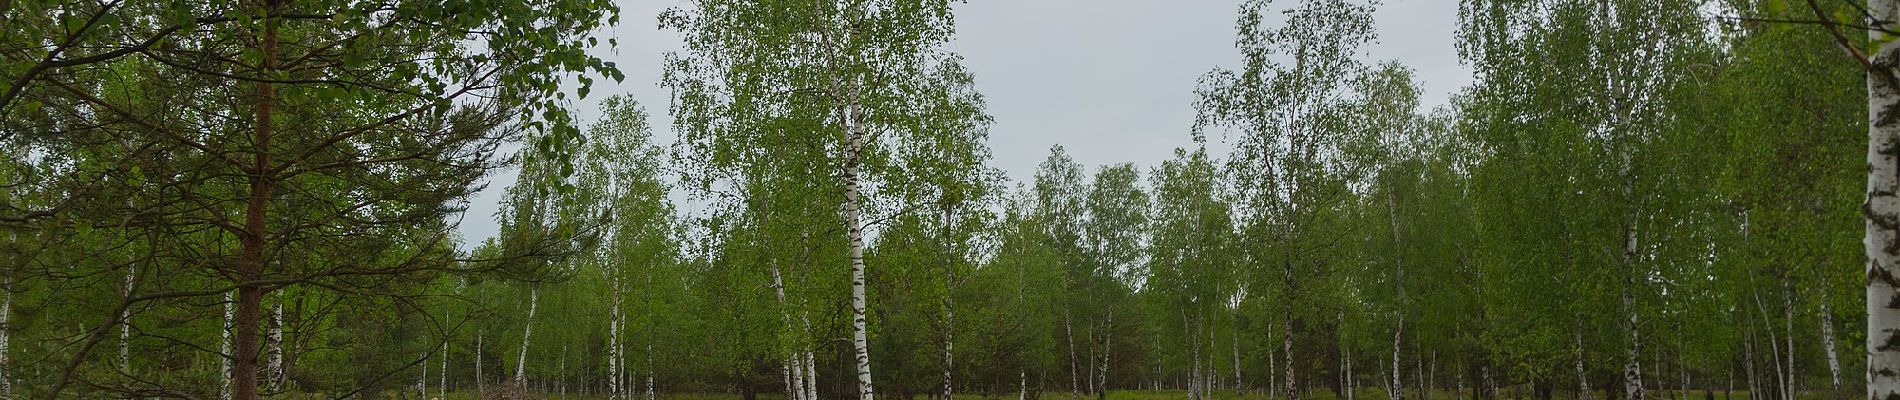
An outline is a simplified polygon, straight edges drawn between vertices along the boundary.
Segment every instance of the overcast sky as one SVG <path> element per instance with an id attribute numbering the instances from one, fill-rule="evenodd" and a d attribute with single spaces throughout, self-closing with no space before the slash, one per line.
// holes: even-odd
<path id="1" fill-rule="evenodd" d="M 1134 162 L 1145 170 L 1171 157 L 1173 148 L 1193 146 L 1189 134 L 1194 114 L 1191 104 L 1197 78 L 1216 67 L 1236 67 L 1239 53 L 1232 48 L 1238 0 L 972 0 L 955 8 L 958 34 L 949 49 L 963 56 L 995 120 L 989 139 L 995 165 L 1017 182 L 1028 180 L 1051 146 L 1059 144 L 1090 170 L 1108 163 Z M 1415 70 L 1424 90 L 1426 109 L 1444 104 L 1449 96 L 1472 81 L 1469 69 L 1460 64 L 1455 51 L 1456 7 L 1452 0 L 1386 0 L 1375 13 L 1379 42 L 1368 49 L 1369 61 L 1396 60 Z M 619 48 L 602 55 L 623 70 L 627 81 L 596 86 L 590 99 L 577 105 L 585 122 L 598 114 L 591 110 L 602 94 L 628 94 L 642 103 L 650 114 L 655 138 L 662 145 L 673 142 L 672 119 L 667 113 L 669 93 L 658 86 L 663 54 L 679 48 L 679 34 L 658 29 L 656 16 L 663 10 L 683 3 L 677 0 L 620 0 L 622 24 L 606 35 L 618 38 Z M 497 233 L 494 217 L 503 188 L 513 183 L 513 172 L 494 175 L 487 190 L 471 199 L 460 226 L 466 249 Z M 1294 0 L 1280 0 L 1275 6 L 1293 5 Z"/>

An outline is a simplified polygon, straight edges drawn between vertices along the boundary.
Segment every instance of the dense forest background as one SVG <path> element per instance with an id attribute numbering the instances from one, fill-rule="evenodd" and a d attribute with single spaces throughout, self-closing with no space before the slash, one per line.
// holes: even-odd
<path id="1" fill-rule="evenodd" d="M 1056 145 L 1029 182 L 1011 182 L 989 164 L 988 117 L 973 75 L 945 45 L 956 35 L 953 0 L 684 1 L 657 22 L 684 37 L 685 49 L 664 55 L 666 99 L 590 93 L 594 80 L 625 77 L 594 52 L 617 41 L 596 33 L 621 19 L 611 0 L 382 0 L 124 1 L 10 0 L 0 8 L 0 288 L 0 398 L 460 397 L 507 390 L 626 399 L 710 394 L 802 400 L 934 397 L 1107 398 L 1142 390 L 1189 398 L 1607 398 L 1847 398 L 1870 384 L 1869 346 L 1867 246 L 1878 221 L 1863 218 L 1868 202 L 1869 62 L 1866 20 L 1892 3 L 1846 1 L 1460 0 L 1459 53 L 1477 78 L 1445 107 L 1425 111 L 1412 71 L 1399 60 L 1369 60 L 1376 4 L 1353 0 L 1247 1 L 1235 13 L 1237 65 L 1213 66 L 1194 88 L 1197 122 L 1178 131 L 1199 144 L 1158 165 L 1080 165 Z M 506 192 L 496 237 L 462 244 L 452 220 L 488 175 L 514 167 L 522 178 Z M 678 141 L 657 143 L 647 122 L 654 108 L 671 114 Z"/>

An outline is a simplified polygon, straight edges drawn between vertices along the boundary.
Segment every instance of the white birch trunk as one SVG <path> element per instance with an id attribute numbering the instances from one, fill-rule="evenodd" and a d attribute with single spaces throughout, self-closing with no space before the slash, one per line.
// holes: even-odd
<path id="1" fill-rule="evenodd" d="M 1019 400 L 1027 400 L 1026 377 L 1026 371 L 1019 368 Z"/>
<path id="2" fill-rule="evenodd" d="M 1356 389 L 1352 381 L 1352 376 L 1354 375 L 1352 359 L 1349 347 L 1341 345 L 1341 357 L 1344 371 L 1342 379 L 1346 400 L 1356 400 Z"/>
<path id="3" fill-rule="evenodd" d="M 1573 331 L 1574 343 L 1575 362 L 1574 366 L 1578 381 L 1578 398 L 1581 400 L 1589 400 L 1593 397 L 1588 380 L 1587 372 L 1585 366 L 1585 357 L 1581 329 L 1577 331 Z"/>
<path id="4" fill-rule="evenodd" d="M 1188 394 L 1188 400 L 1199 400 L 1197 372 L 1199 365 L 1196 356 L 1196 346 L 1191 338 L 1193 337 L 1193 326 L 1188 317 L 1186 310 L 1182 310 L 1184 333 L 1183 337 L 1188 338 L 1184 344 L 1189 353 L 1190 359 L 1188 374 L 1185 381 Z"/>
<path id="5" fill-rule="evenodd" d="M 525 365 L 530 344 L 531 344 L 532 324 L 538 301 L 538 288 L 531 287 L 528 313 L 524 323 L 524 334 L 518 357 L 517 368 L 514 375 L 515 381 L 525 382 Z"/>
<path id="6" fill-rule="evenodd" d="M 1388 395 L 1388 400 L 1399 400 L 1403 399 L 1403 391 L 1401 361 L 1401 340 L 1404 327 L 1404 316 L 1402 313 L 1398 316 L 1397 325 L 1393 335 L 1392 346 L 1390 379 Z"/>
<path id="7" fill-rule="evenodd" d="M 1231 341 L 1233 357 L 1233 365 L 1234 385 L 1239 390 L 1239 394 L 1244 396 L 1247 388 L 1242 378 L 1241 358 L 1238 337 L 1240 331 L 1238 313 L 1238 305 L 1236 304 L 1235 328 L 1230 337 Z M 1350 370 L 1347 375 L 1350 376 Z"/>
<path id="8" fill-rule="evenodd" d="M 428 394 L 426 384 L 428 380 L 428 360 L 430 357 L 429 353 L 424 355 L 423 362 L 420 363 L 420 369 L 419 378 L 416 386 L 417 388 L 420 399 L 428 399 Z"/>
<path id="9" fill-rule="evenodd" d="M 1762 319 L 1763 332 L 1768 335 L 1767 342 L 1770 346 L 1770 360 L 1774 368 L 1773 380 L 1761 383 L 1766 384 L 1772 384 L 1778 398 L 1785 400 L 1785 393 L 1781 393 L 1790 385 L 1786 382 L 1787 376 L 1783 364 L 1780 340 L 1773 327 L 1770 315 L 1766 313 L 1765 306 L 1762 302 L 1758 292 L 1754 292 L 1753 297 L 1757 305 L 1758 312 Z"/>
<path id="10" fill-rule="evenodd" d="M 1625 280 L 1622 292 L 1621 311 L 1625 316 L 1624 331 L 1630 341 L 1626 349 L 1626 362 L 1624 367 L 1625 389 L 1624 400 L 1644 400 L 1645 396 L 1640 361 L 1641 339 L 1638 330 L 1638 321 L 1633 290 L 1635 283 L 1635 257 L 1638 250 L 1634 227 L 1625 227 L 1623 257 Z"/>
<path id="11" fill-rule="evenodd" d="M 1833 317 L 1827 303 L 1824 298 L 1820 305 L 1821 321 L 1821 331 L 1822 341 L 1830 374 L 1832 389 L 1838 393 L 1842 390 L 1841 370 L 1839 358 L 1836 348 Z"/>
<path id="12" fill-rule="evenodd" d="M 284 308 L 286 291 L 279 289 L 278 294 L 278 301 L 272 311 L 271 327 L 268 338 L 270 346 L 267 350 L 269 354 L 266 376 L 268 390 L 275 392 L 281 391 L 286 374 L 285 367 L 285 356 L 283 327 L 284 323 Z"/>
<path id="13" fill-rule="evenodd" d="M 1276 349 L 1271 345 L 1266 346 L 1268 354 L 1268 363 L 1269 370 L 1265 380 L 1267 384 L 1266 392 L 1266 397 L 1271 400 L 1278 396 L 1279 390 L 1279 376 L 1278 371 L 1279 367 Z M 1273 338 L 1269 330 L 1266 343 L 1272 343 Z"/>
<path id="14" fill-rule="evenodd" d="M 1796 396 L 1795 387 L 1796 383 L 1795 354 L 1793 323 L 1794 318 L 1792 298 L 1793 294 L 1792 283 L 1784 279 L 1783 284 L 1784 335 L 1787 365 L 1785 384 L 1783 392 L 1785 400 L 1795 400 Z"/>
<path id="15" fill-rule="evenodd" d="M 122 371 L 130 371 L 129 343 L 131 324 L 131 309 L 129 307 L 121 311 L 120 317 L 119 364 Z M 124 298 L 130 299 L 133 295 L 136 273 L 136 263 L 127 265 L 127 270 L 124 280 Z"/>
<path id="16" fill-rule="evenodd" d="M 803 388 L 804 383 L 802 378 L 803 368 L 800 364 L 799 356 L 795 353 L 781 361 L 781 371 L 785 381 L 785 390 L 788 399 L 797 400 L 802 400 Z M 790 331 L 792 327 L 791 313 L 788 308 L 783 279 L 778 261 L 775 256 L 769 263 L 769 267 L 772 279 L 772 285 L 780 311 L 781 321 L 786 331 Z"/>
<path id="17" fill-rule="evenodd" d="M 446 397 L 449 390 L 448 381 L 450 373 L 449 354 L 449 339 L 445 337 L 440 350 L 441 365 L 440 372 L 440 379 L 438 391 L 442 397 Z M 447 311 L 444 311 L 444 321 L 448 320 L 449 316 Z"/>
<path id="18" fill-rule="evenodd" d="M 1747 334 L 1744 344 L 1744 353 L 1746 360 L 1745 369 L 1748 392 L 1751 396 L 1759 396 L 1762 389 L 1757 379 L 1757 373 L 1756 369 L 1757 365 L 1754 335 L 1752 334 Z"/>
<path id="19" fill-rule="evenodd" d="M 1063 312 L 1065 337 L 1068 348 L 1068 352 L 1071 370 L 1071 399 L 1079 399 L 1080 386 L 1078 377 L 1079 373 L 1077 354 L 1074 343 L 1074 334 L 1071 323 L 1070 311 L 1065 304 Z M 1190 398 L 1193 398 L 1193 391 L 1190 389 Z"/>
<path id="20" fill-rule="evenodd" d="M 849 245 L 848 254 L 851 266 L 852 288 L 851 296 L 853 335 L 852 341 L 855 354 L 859 400 L 874 400 L 874 391 L 869 352 L 868 340 L 865 250 L 862 220 L 862 198 L 861 168 L 863 147 L 866 134 L 862 128 L 855 93 L 850 97 L 842 117 L 847 138 L 844 157 L 845 200 L 843 205 Z"/>
<path id="21" fill-rule="evenodd" d="M 221 384 L 220 399 L 225 400 L 232 400 L 232 383 L 230 378 L 232 366 L 232 332 L 234 320 L 234 302 L 231 292 L 225 292 L 224 297 L 224 310 L 220 349 L 222 357 L 220 368 Z"/>
<path id="22" fill-rule="evenodd" d="M 646 375 L 646 400 L 656 400 L 657 397 L 656 392 L 654 375 L 652 343 L 649 341 L 646 346 L 647 350 L 646 359 L 647 374 Z"/>
<path id="23" fill-rule="evenodd" d="M 10 350 L 9 345 L 10 332 L 11 328 L 10 321 L 12 293 L 11 284 L 0 288 L 3 297 L 0 301 L 0 398 L 13 398 L 10 375 L 8 377 L 7 358 Z"/>
<path id="24" fill-rule="evenodd" d="M 621 288 L 617 275 L 612 281 L 609 329 L 608 363 L 607 396 L 609 400 L 622 400 L 623 389 L 622 384 L 621 362 L 624 350 L 621 346 L 620 340 L 622 319 L 620 300 L 621 296 Z"/>
<path id="25" fill-rule="evenodd" d="M 1292 348 L 1292 329 L 1289 321 L 1288 325 L 1287 334 L 1282 336 L 1282 342 L 1283 346 L 1282 350 L 1285 357 L 1285 376 L 1286 380 L 1284 384 L 1283 389 L 1288 399 L 1296 400 L 1300 398 L 1296 375 L 1296 371 L 1294 367 L 1294 354 Z"/>
<path id="26" fill-rule="evenodd" d="M 1889 39 L 1882 29 L 1868 29 L 1869 43 L 1876 46 L 1868 57 L 1879 71 L 1867 73 L 1869 122 L 1867 194 L 1864 210 L 1866 221 L 1863 243 L 1867 261 L 1866 305 L 1868 317 L 1866 336 L 1868 399 L 1884 400 L 1900 397 L 1900 346 L 1892 345 L 1900 340 L 1900 309 L 1893 306 L 1900 295 L 1900 278 L 1896 278 L 1895 268 L 1900 267 L 1900 221 L 1900 123 L 1896 123 L 1894 106 L 1900 103 L 1900 82 L 1890 82 L 1895 53 L 1900 52 L 1900 43 Z M 1875 21 L 1900 21 L 1900 0 L 1866 0 L 1866 10 Z M 1891 28 L 1884 22 L 1878 28 Z"/>
<path id="27" fill-rule="evenodd" d="M 483 339 L 485 335 L 478 331 L 477 340 L 477 344 L 474 357 L 474 372 L 473 376 L 477 385 L 477 395 L 485 395 L 485 381 L 482 368 L 483 348 Z"/>

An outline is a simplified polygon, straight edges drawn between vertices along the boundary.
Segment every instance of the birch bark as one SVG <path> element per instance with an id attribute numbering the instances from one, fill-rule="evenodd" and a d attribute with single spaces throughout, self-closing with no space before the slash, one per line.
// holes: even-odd
<path id="1" fill-rule="evenodd" d="M 232 400 L 232 381 L 231 377 L 232 363 L 232 333 L 234 313 L 234 306 L 233 295 L 227 291 L 224 296 L 224 303 L 225 307 L 221 332 L 220 351 L 222 357 L 220 367 L 220 375 L 224 377 L 221 384 L 220 399 L 227 400 Z"/>
<path id="2" fill-rule="evenodd" d="M 0 300 L 0 398 L 12 398 L 10 378 L 7 372 L 7 358 L 9 351 L 10 320 L 12 297 L 11 283 L 1 288 L 4 298 Z"/>
<path id="3" fill-rule="evenodd" d="M 1878 29 L 1868 29 L 1868 39 L 1872 49 L 1870 68 L 1880 70 L 1867 73 L 1869 134 L 1867 153 L 1867 194 L 1864 209 L 1866 220 L 1863 242 L 1867 261 L 1866 305 L 1868 318 L 1866 337 L 1868 398 L 1879 400 L 1900 398 L 1900 345 L 1900 306 L 1900 278 L 1896 278 L 1896 268 L 1900 268 L 1900 212 L 1900 123 L 1896 123 L 1896 105 L 1900 105 L 1900 83 L 1891 79 L 1897 56 L 1900 52 L 1900 42 L 1887 38 L 1888 34 Z M 1874 21 L 1894 21 L 1900 17 L 1900 0 L 1867 0 L 1865 9 Z"/>
<path id="4" fill-rule="evenodd" d="M 1821 337 L 1829 368 L 1832 388 L 1835 392 L 1839 392 L 1842 388 L 1840 360 L 1836 349 L 1834 321 L 1825 297 L 1820 305 L 1821 323 Z"/>
<path id="5" fill-rule="evenodd" d="M 849 244 L 848 253 L 851 266 L 852 288 L 851 298 L 853 335 L 852 342 L 855 353 L 859 400 L 875 400 L 868 342 L 865 248 L 862 218 L 862 184 L 861 180 L 862 155 L 866 133 L 863 127 L 854 90 L 847 98 L 846 105 L 840 113 L 846 136 L 844 159 L 845 199 L 843 206 Z"/>
<path id="6" fill-rule="evenodd" d="M 267 388 L 272 392 L 281 391 L 285 374 L 285 356 L 283 327 L 284 323 L 284 311 L 286 291 L 280 290 L 278 294 L 278 300 L 272 311 L 271 327 L 268 339 L 270 345 L 266 370 Z"/>
<path id="7" fill-rule="evenodd" d="M 514 375 L 516 381 L 525 383 L 525 365 L 530 344 L 531 344 L 532 324 L 538 301 L 538 288 L 531 286 L 530 295 L 530 300 L 528 312 L 524 325 L 524 334 L 518 357 L 517 368 Z"/>

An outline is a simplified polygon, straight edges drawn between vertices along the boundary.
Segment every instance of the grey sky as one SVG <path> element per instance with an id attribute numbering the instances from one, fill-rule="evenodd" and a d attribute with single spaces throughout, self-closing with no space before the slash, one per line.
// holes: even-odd
<path id="1" fill-rule="evenodd" d="M 958 36 L 949 48 L 964 57 L 995 119 L 989 142 L 995 157 L 992 163 L 1015 181 L 1027 181 L 1052 145 L 1061 144 L 1077 161 L 1089 167 L 1131 161 L 1146 169 L 1170 157 L 1174 148 L 1193 146 L 1188 133 L 1195 113 L 1191 105 L 1197 78 L 1218 66 L 1235 67 L 1239 54 L 1232 48 L 1237 0 L 974 0 L 955 7 Z M 1456 3 L 1452 0 L 1386 0 L 1375 15 L 1380 41 L 1369 49 L 1370 61 L 1397 60 L 1415 70 L 1425 90 L 1425 107 L 1436 107 L 1471 80 L 1470 70 L 1460 64 L 1455 51 Z M 578 105 L 584 121 L 593 119 L 592 104 L 605 94 L 627 94 L 640 101 L 651 115 L 656 140 L 664 144 L 675 138 L 667 111 L 668 93 L 658 86 L 663 54 L 679 48 L 679 34 L 657 29 L 656 15 L 681 2 L 621 0 L 622 24 L 606 35 L 618 38 L 619 48 L 603 56 L 620 66 L 627 80 L 594 87 L 595 96 Z M 496 233 L 494 217 L 502 190 L 515 179 L 512 172 L 495 175 L 488 189 L 472 199 L 460 227 L 467 248 Z M 1275 6 L 1291 5 L 1294 0 L 1280 0 Z"/>

